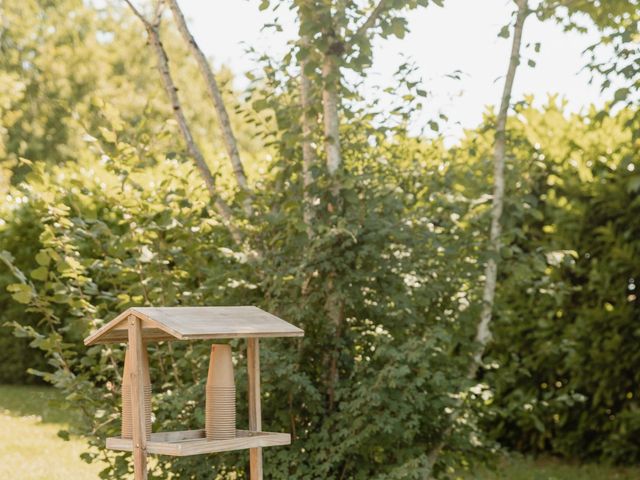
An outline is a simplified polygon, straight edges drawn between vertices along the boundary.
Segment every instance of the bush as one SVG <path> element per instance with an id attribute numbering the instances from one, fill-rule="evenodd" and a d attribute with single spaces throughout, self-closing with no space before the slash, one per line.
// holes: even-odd
<path id="1" fill-rule="evenodd" d="M 508 257 L 500 283 L 494 343 L 490 360 L 500 364 L 499 370 L 488 372 L 488 382 L 495 387 L 498 419 L 493 427 L 498 439 L 510 448 L 534 452 L 547 451 L 568 457 L 636 464 L 640 459 L 636 440 L 640 432 L 637 386 L 640 380 L 639 315 L 636 287 L 640 248 L 640 177 L 633 167 L 638 165 L 637 149 L 632 146 L 630 132 L 624 128 L 629 112 L 623 112 L 600 123 L 595 113 L 564 119 L 556 107 L 552 106 L 543 114 L 524 109 L 525 122 L 513 139 L 523 152 L 529 152 L 531 160 L 528 164 L 514 163 L 520 183 L 509 213 L 513 225 Z"/>
<path id="2" fill-rule="evenodd" d="M 19 281 L 9 286 L 14 298 L 40 319 L 37 326 L 14 322 L 14 329 L 47 354 L 49 365 L 39 375 L 65 392 L 67 400 L 86 415 L 76 431 L 91 435 L 92 451 L 84 455 L 88 462 L 97 458 L 109 461 L 104 477 L 119 477 L 131 469 L 127 456 L 104 450 L 104 438 L 118 433 L 119 377 L 124 353 L 119 345 L 83 348 L 81 338 L 131 305 L 185 305 L 256 304 L 305 329 L 305 339 L 264 341 L 263 352 L 265 429 L 291 431 L 296 441 L 291 449 L 265 450 L 266 475 L 279 478 L 419 478 L 426 469 L 426 453 L 438 444 L 449 423 L 445 412 L 463 399 L 465 421 L 457 423 L 438 471 L 446 477 L 467 467 L 469 461 L 487 453 L 492 444 L 484 441 L 476 421 L 485 400 L 482 386 L 469 385 L 464 378 L 476 304 L 473 280 L 477 274 L 475 237 L 462 235 L 479 214 L 468 199 L 438 190 L 451 172 L 442 171 L 425 182 L 422 171 L 426 162 L 439 161 L 441 150 L 419 144 L 390 142 L 382 145 L 389 162 L 379 162 L 373 147 L 366 148 L 364 122 L 347 135 L 358 142 L 345 184 L 340 216 L 320 211 L 310 240 L 302 223 L 298 188 L 280 189 L 290 158 L 278 157 L 264 181 L 266 187 L 253 208 L 263 213 L 240 227 L 251 233 L 253 247 L 268 254 L 256 260 L 251 251 L 237 247 L 209 205 L 198 180 L 179 156 L 167 158 L 155 145 L 127 145 L 124 138 L 110 151 L 106 165 L 49 167 L 37 164 L 21 191 L 38 218 L 42 218 L 38 252 L 19 270 L 8 252 L 3 255 Z M 200 427 L 209 347 L 203 343 L 150 345 L 156 431 Z M 191 458 L 169 459 L 160 456 L 153 477 L 165 479 L 169 471 L 186 479 L 227 472 L 245 473 L 245 454 L 232 452 L 203 461 Z M 126 152 L 134 148 L 156 161 L 142 172 L 128 167 Z M 246 424 L 246 378 L 239 368 L 239 425 Z M 342 302 L 343 323 L 328 321 L 328 308 Z M 244 352 L 242 342 L 231 341 L 238 360 L 242 365 Z"/>
<path id="3" fill-rule="evenodd" d="M 3 268 L 0 272 L 0 363 L 3 367 L 0 371 L 0 384 L 26 384 L 41 383 L 40 379 L 28 373 L 28 369 L 42 370 L 46 364 L 45 356 L 41 351 L 30 347 L 30 340 L 26 338 L 16 338 L 7 323 L 19 319 L 20 323 L 27 326 L 35 326 L 39 317 L 31 313 L 25 311 L 23 306 L 15 302 L 7 291 L 7 286 L 16 281 L 10 271 Z M 39 237 L 41 230 L 36 212 L 31 205 L 26 203 L 22 204 L 22 198 L 28 197 L 8 198 L 0 217 L 0 251 L 5 250 L 15 252 L 14 262 L 17 267 L 23 269 L 29 268 L 38 250 L 38 244 L 35 240 Z"/>

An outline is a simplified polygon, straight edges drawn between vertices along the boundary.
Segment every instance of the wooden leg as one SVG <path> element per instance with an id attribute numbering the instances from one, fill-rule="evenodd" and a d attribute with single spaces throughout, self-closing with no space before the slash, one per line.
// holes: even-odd
<path id="1" fill-rule="evenodd" d="M 259 338 L 249 338 L 247 349 L 248 372 L 249 384 L 249 431 L 262 431 L 261 417 L 260 376 L 259 342 Z M 254 448 L 250 450 L 250 480 L 263 480 L 262 448 Z"/>
<path id="2" fill-rule="evenodd" d="M 131 367 L 131 391 L 133 443 L 134 447 L 133 451 L 135 480 L 147 480 L 147 437 L 145 415 L 144 388 L 145 371 L 148 371 L 147 357 L 144 353 L 145 346 L 142 337 L 142 329 L 141 320 L 131 314 L 128 319 L 129 323 L 128 328 L 129 345 L 132 363 Z"/>

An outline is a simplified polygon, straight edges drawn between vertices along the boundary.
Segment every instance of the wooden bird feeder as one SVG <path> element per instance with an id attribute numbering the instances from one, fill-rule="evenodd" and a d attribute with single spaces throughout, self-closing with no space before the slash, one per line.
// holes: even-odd
<path id="1" fill-rule="evenodd" d="M 252 306 L 232 307 L 137 307 L 128 309 L 84 340 L 85 345 L 128 342 L 128 348 L 123 387 L 123 436 L 107 438 L 106 447 L 113 450 L 133 452 L 135 480 L 147 479 L 147 454 L 182 456 L 246 449 L 250 451 L 250 480 L 262 480 L 262 447 L 288 445 L 291 441 L 290 435 L 285 433 L 262 432 L 261 420 L 259 341 L 260 337 L 300 337 L 305 334 L 302 330 L 267 312 Z M 226 433 L 224 438 L 209 435 L 206 429 L 185 431 L 152 433 L 150 426 L 150 390 L 149 371 L 146 342 L 247 338 L 247 352 L 249 416 L 249 430 L 235 430 L 235 435 Z M 215 359 L 212 352 L 211 366 Z M 221 416 L 219 411 L 216 418 Z"/>

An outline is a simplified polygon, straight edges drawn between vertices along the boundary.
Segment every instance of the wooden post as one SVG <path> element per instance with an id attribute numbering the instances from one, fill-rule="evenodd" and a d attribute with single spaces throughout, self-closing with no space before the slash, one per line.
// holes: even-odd
<path id="1" fill-rule="evenodd" d="M 142 327 L 141 320 L 133 315 L 128 316 L 128 331 L 129 347 L 131 350 L 131 385 L 133 440 L 133 447 L 134 470 L 135 480 L 147 480 L 147 432 L 145 418 L 144 385 L 145 372 L 148 372 L 148 359 L 144 352 L 145 347 L 142 337 Z"/>
<path id="2" fill-rule="evenodd" d="M 259 347 L 259 338 L 248 338 L 247 352 L 248 372 L 249 386 L 248 390 L 249 394 L 249 430 L 253 432 L 262 430 L 260 388 L 260 370 Z M 263 480 L 262 448 L 252 448 L 250 451 L 250 480 Z"/>

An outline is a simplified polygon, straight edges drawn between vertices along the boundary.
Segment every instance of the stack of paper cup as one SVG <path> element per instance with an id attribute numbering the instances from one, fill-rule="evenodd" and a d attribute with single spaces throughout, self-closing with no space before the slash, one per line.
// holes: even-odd
<path id="1" fill-rule="evenodd" d="M 205 426 L 207 440 L 217 440 L 236 438 L 236 394 L 231 349 L 229 345 L 216 344 L 212 345 L 208 375 L 206 387 Z"/>
<path id="2" fill-rule="evenodd" d="M 132 368 L 130 354 L 130 350 L 128 347 L 125 354 L 125 363 L 121 390 L 122 412 L 121 418 L 122 422 L 121 434 L 122 438 L 133 438 L 132 405 L 131 378 Z M 143 390 L 145 413 L 145 426 L 147 439 L 151 437 L 151 385 L 148 367 L 148 358 L 146 348 L 143 351 L 144 364 L 143 373 Z"/>

